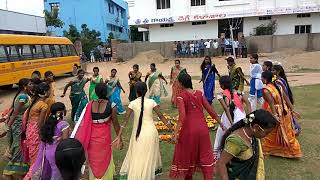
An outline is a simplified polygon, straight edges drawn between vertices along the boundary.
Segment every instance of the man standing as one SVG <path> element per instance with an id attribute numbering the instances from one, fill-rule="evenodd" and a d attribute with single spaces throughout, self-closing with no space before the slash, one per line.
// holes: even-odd
<path id="1" fill-rule="evenodd" d="M 213 42 L 213 56 L 218 56 L 218 52 L 219 44 L 215 39 Z"/>
<path id="2" fill-rule="evenodd" d="M 205 56 L 210 56 L 211 57 L 210 49 L 211 47 L 211 40 L 208 39 L 204 44 L 205 44 Z"/>
<path id="3" fill-rule="evenodd" d="M 177 53 L 179 56 L 180 58 L 181 56 L 182 46 L 180 42 L 181 41 L 178 41 L 177 46 Z"/>
<path id="4" fill-rule="evenodd" d="M 204 57 L 205 45 L 203 39 L 201 39 L 199 46 L 200 53 L 200 57 Z"/>
<path id="5" fill-rule="evenodd" d="M 237 66 L 233 57 L 228 57 L 226 60 L 228 65 L 229 73 L 230 78 L 232 82 L 232 89 L 234 89 L 241 93 L 244 91 L 244 82 L 245 80 L 248 86 L 250 84 L 248 80 L 246 80 L 242 70 L 241 67 Z"/>

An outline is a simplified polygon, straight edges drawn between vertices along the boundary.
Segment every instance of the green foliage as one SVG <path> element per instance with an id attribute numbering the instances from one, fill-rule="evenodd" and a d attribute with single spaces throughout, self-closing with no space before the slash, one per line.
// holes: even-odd
<path id="1" fill-rule="evenodd" d="M 82 24 L 81 27 L 81 32 L 79 32 L 77 28 L 73 25 L 69 25 L 69 30 L 63 32 L 64 36 L 68 38 L 73 42 L 78 39 L 81 41 L 82 45 L 82 49 L 86 56 L 89 57 L 90 51 L 96 49 L 98 45 L 101 45 L 102 43 L 100 38 L 101 34 L 99 31 L 94 30 L 90 30 L 86 24 Z"/>
<path id="2" fill-rule="evenodd" d="M 112 38 L 113 39 L 114 39 L 114 35 L 111 31 L 108 36 L 108 41 L 110 44 Z"/>
<path id="3" fill-rule="evenodd" d="M 256 36 L 267 35 L 272 35 L 276 32 L 277 26 L 277 24 L 275 20 L 274 20 L 272 21 L 271 21 L 267 24 L 262 24 L 259 26 L 255 28 L 255 34 L 252 35 Z"/>
<path id="4" fill-rule="evenodd" d="M 143 41 L 143 36 L 142 32 L 138 32 L 138 27 L 134 26 L 130 26 L 130 30 L 131 38 L 132 41 Z"/>
<path id="5" fill-rule="evenodd" d="M 52 8 L 52 11 L 50 12 L 46 10 L 44 10 L 45 18 L 46 22 L 46 26 L 49 27 L 62 28 L 64 24 L 65 23 L 61 20 L 60 20 L 58 16 L 59 12 L 59 8 Z"/>

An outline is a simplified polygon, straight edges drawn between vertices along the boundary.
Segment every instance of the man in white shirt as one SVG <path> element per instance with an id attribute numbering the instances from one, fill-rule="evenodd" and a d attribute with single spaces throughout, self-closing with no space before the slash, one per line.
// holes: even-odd
<path id="1" fill-rule="evenodd" d="M 218 52 L 219 44 L 215 39 L 213 42 L 213 56 L 218 56 Z"/>
<path id="2" fill-rule="evenodd" d="M 193 41 L 192 40 L 189 46 L 190 50 L 190 55 L 193 57 L 195 51 L 194 50 L 194 46 L 195 46 Z"/>
<path id="3" fill-rule="evenodd" d="M 210 56 L 211 52 L 210 54 L 211 42 L 211 40 L 208 40 L 204 43 L 206 48 L 205 49 L 205 56 Z"/>

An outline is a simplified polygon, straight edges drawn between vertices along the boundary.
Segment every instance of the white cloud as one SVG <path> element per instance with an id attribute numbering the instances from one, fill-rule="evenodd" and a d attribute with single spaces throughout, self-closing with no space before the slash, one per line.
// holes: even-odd
<path id="1" fill-rule="evenodd" d="M 6 11 L 7 7 L 9 11 L 19 12 L 22 13 L 35 15 L 39 16 L 43 16 L 44 5 L 44 1 L 42 0 L 0 0 L 0 9 L 5 9 Z"/>

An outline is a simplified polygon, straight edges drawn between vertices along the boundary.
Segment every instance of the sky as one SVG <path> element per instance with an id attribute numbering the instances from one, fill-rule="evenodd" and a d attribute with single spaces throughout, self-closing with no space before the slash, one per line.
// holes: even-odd
<path id="1" fill-rule="evenodd" d="M 0 0 L 0 9 L 4 9 L 5 10 L 7 9 L 6 4 L 7 4 L 9 12 L 10 11 L 18 12 L 22 13 L 35 15 L 40 16 L 45 16 L 43 15 L 44 5 L 44 0 Z"/>

